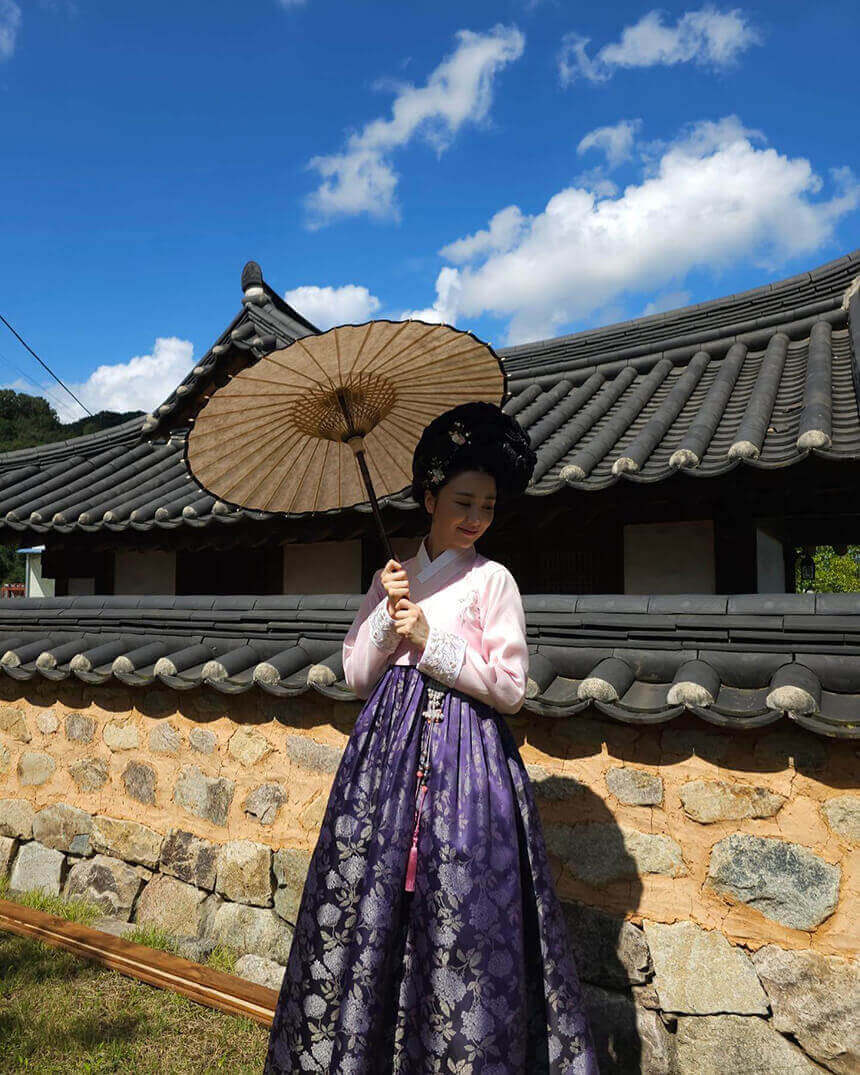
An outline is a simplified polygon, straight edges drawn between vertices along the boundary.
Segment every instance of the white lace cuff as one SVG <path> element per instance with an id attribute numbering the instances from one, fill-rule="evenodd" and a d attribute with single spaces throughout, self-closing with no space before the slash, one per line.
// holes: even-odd
<path id="1" fill-rule="evenodd" d="M 419 670 L 450 687 L 454 685 L 463 663 L 467 646 L 466 640 L 453 633 L 436 629 L 430 624 L 428 639 L 421 657 L 417 664 Z"/>
<path id="2" fill-rule="evenodd" d="M 369 627 L 370 639 L 374 646 L 388 654 L 393 653 L 397 648 L 402 638 L 396 631 L 396 622 L 387 611 L 387 597 L 381 600 L 369 617 Z"/>

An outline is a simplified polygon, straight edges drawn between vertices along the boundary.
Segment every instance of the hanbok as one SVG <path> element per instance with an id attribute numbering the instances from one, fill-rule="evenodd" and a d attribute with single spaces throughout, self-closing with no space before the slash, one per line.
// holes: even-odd
<path id="1" fill-rule="evenodd" d="M 448 549 L 431 561 L 423 541 L 416 556 L 405 561 L 411 600 L 423 608 L 430 636 L 423 650 L 396 633 L 378 571 L 342 646 L 345 679 L 364 703 L 342 756 L 309 866 L 271 1033 L 264 1075 L 318 1072 L 334 1075 L 591 1075 L 598 1069 L 562 911 L 551 876 L 540 821 L 527 772 L 503 715 L 517 712 L 525 695 L 529 659 L 519 587 L 506 567 L 469 549 Z"/>

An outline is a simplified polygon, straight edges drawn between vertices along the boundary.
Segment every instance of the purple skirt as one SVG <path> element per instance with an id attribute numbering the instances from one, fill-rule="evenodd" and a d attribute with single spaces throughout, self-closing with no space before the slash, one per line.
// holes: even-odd
<path id="1" fill-rule="evenodd" d="M 542 830 L 528 775 L 505 719 L 489 706 L 431 680 L 413 666 L 393 665 L 386 670 L 361 710 L 336 773 L 317 842 L 309 866 L 271 1033 L 264 1075 L 318 1072 L 333 1075 L 414 1075 L 449 1072 L 464 1075 L 591 1075 L 598 1070 L 564 919 L 550 873 Z M 430 763 L 419 821 L 414 892 L 404 888 L 416 813 L 417 769 L 429 737 Z M 442 720 L 428 721 L 428 688 L 442 688 Z"/>

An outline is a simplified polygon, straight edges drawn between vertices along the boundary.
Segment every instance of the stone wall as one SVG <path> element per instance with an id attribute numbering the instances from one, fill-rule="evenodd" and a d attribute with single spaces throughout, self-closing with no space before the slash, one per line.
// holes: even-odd
<path id="1" fill-rule="evenodd" d="M 507 719 L 532 777 L 550 857 L 607 1071 L 668 1073 L 856 1071 L 860 1062 L 858 1023 L 856 847 L 860 834 L 856 749 L 802 732 L 787 722 L 749 733 L 723 732 L 687 718 L 657 727 L 628 727 L 590 715 L 555 721 L 527 716 Z M 312 695 L 281 701 L 256 692 L 228 697 L 209 691 L 129 691 L 67 683 L 18 683 L 0 680 L 0 869 L 18 890 L 36 886 L 92 898 L 117 919 L 158 925 L 200 948 L 221 941 L 248 954 L 243 970 L 273 985 L 286 959 L 305 874 L 338 763 L 359 708 Z"/>

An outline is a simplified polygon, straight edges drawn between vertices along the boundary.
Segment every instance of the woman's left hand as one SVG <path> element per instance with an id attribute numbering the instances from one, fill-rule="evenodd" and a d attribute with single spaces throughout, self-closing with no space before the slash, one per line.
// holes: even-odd
<path id="1" fill-rule="evenodd" d="M 423 649 L 427 642 L 429 635 L 429 625 L 422 609 L 407 598 L 400 598 L 395 607 L 396 633 L 406 638 L 415 645 Z"/>

